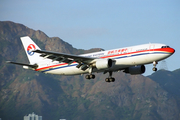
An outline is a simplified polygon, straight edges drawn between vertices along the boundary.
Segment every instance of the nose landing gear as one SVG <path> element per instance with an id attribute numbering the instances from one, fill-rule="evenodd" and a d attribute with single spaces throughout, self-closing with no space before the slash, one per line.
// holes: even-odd
<path id="1" fill-rule="evenodd" d="M 155 71 L 157 71 L 156 65 L 159 63 L 155 61 L 153 62 L 153 66 L 154 66 L 152 70 Z"/>

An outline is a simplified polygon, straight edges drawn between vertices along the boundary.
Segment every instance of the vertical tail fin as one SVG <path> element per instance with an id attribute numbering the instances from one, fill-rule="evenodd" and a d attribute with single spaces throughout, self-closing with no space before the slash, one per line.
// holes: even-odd
<path id="1" fill-rule="evenodd" d="M 40 61 L 44 59 L 38 55 L 40 55 L 40 54 L 32 52 L 34 50 L 38 50 L 36 49 L 41 50 L 34 42 L 29 36 L 24 36 L 26 37 L 22 37 L 20 38 L 24 47 L 24 49 L 29 60 L 30 64 L 34 64 L 39 62 Z"/>

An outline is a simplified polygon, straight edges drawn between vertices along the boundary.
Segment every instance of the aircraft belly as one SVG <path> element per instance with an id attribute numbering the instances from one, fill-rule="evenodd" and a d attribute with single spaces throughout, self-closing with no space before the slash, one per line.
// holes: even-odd
<path id="1" fill-rule="evenodd" d="M 170 56 L 170 54 L 165 54 L 158 53 L 154 54 L 148 54 L 147 57 L 147 61 L 148 63 L 152 63 L 154 61 L 159 61 L 164 59 Z"/>
<path id="2" fill-rule="evenodd" d="M 77 68 L 75 67 L 77 66 L 66 66 L 65 68 L 53 69 L 46 72 L 45 73 L 55 74 L 64 75 L 73 75 L 82 74 L 87 72 L 89 71 L 84 71 Z"/>

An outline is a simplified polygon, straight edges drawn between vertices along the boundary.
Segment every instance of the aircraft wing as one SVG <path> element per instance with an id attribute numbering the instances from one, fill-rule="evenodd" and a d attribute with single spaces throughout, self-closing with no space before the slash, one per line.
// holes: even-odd
<path id="1" fill-rule="evenodd" d="M 97 58 L 95 58 L 82 56 L 69 54 L 54 52 L 42 50 L 34 50 L 33 52 L 42 54 L 39 56 L 50 59 L 53 61 L 55 61 L 64 62 L 70 64 L 74 62 L 76 62 L 80 64 L 88 64 L 95 59 Z"/>

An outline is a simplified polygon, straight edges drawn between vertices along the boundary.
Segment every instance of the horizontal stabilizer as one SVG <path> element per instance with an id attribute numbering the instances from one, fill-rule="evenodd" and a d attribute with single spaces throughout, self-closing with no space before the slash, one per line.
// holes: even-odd
<path id="1" fill-rule="evenodd" d="M 20 63 L 8 61 L 5 62 L 7 63 L 19 65 L 26 66 L 36 69 L 38 66 L 37 64 L 32 65 L 30 64 Z"/>

